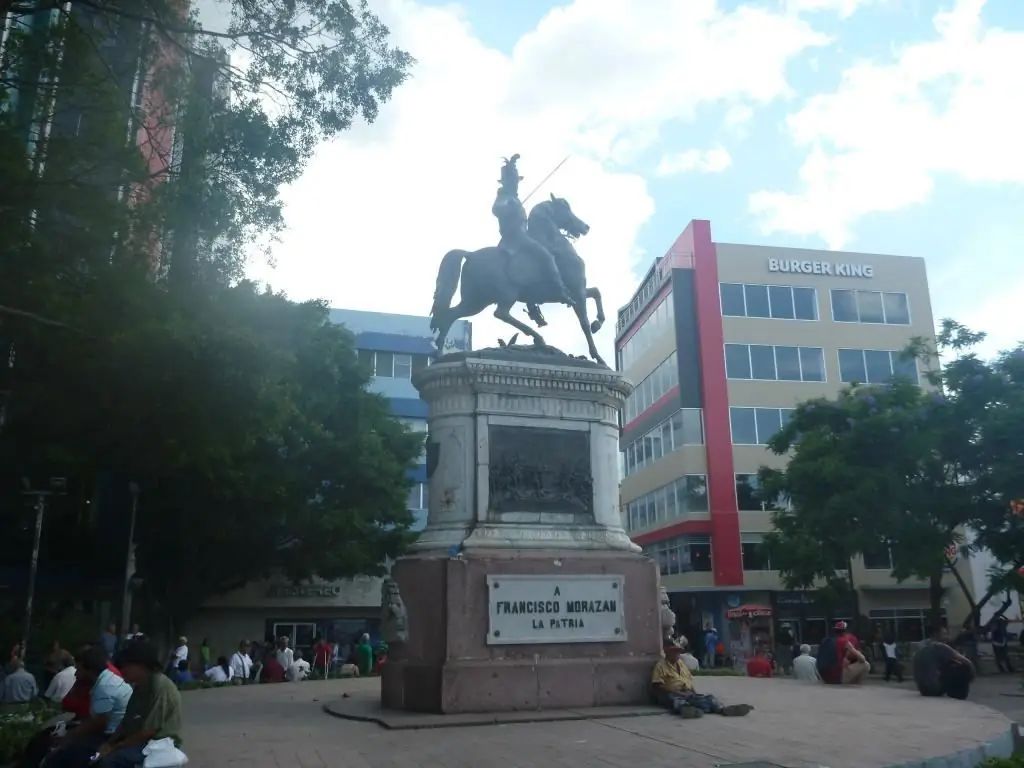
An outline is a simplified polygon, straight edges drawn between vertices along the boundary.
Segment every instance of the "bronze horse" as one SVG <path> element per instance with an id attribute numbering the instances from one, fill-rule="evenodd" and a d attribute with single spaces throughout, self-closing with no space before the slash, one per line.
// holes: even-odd
<path id="1" fill-rule="evenodd" d="M 540 266 L 525 257 L 520 258 L 499 247 L 488 247 L 476 251 L 454 250 L 445 255 L 439 269 L 431 314 L 431 328 L 437 332 L 436 347 L 441 351 L 454 320 L 475 316 L 491 305 L 496 305 L 494 316 L 532 338 L 535 345 L 545 345 L 544 340 L 537 331 L 512 316 L 511 309 L 518 302 L 534 305 L 559 302 L 559 298 L 551 288 Z M 528 216 L 529 235 L 546 247 L 554 257 L 588 345 L 590 357 L 603 365 L 592 335 L 603 326 L 605 318 L 600 290 L 587 286 L 585 265 L 570 241 L 589 233 L 589 226 L 574 214 L 567 200 L 551 195 L 550 199 L 535 205 Z M 586 299 L 595 300 L 597 316 L 593 323 L 588 322 Z M 461 302 L 453 308 L 450 304 L 461 279 Z"/>

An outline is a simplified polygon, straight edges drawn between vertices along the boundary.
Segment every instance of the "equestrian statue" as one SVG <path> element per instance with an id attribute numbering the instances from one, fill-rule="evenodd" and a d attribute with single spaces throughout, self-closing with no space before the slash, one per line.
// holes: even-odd
<path id="1" fill-rule="evenodd" d="M 494 304 L 494 316 L 532 338 L 534 345 L 546 346 L 540 334 L 530 326 L 514 318 L 510 312 L 516 303 L 525 303 L 528 316 L 540 327 L 546 325 L 539 305 L 550 303 L 563 303 L 573 308 L 587 341 L 590 358 L 603 365 L 592 336 L 604 325 L 605 318 L 600 290 L 587 286 L 585 264 L 573 246 L 572 241 L 589 233 L 589 226 L 574 214 L 567 200 L 553 196 L 534 206 L 528 216 L 519 195 L 520 176 L 517 167 L 518 154 L 505 159 L 492 212 L 499 222 L 500 243 L 476 251 L 454 250 L 445 255 L 439 269 L 431 314 L 431 327 L 436 333 L 437 355 L 442 354 L 447 335 L 455 320 L 474 316 Z M 597 310 L 596 321 L 589 323 L 586 300 L 593 299 Z M 453 307 L 451 303 L 461 279 L 461 302 Z"/>

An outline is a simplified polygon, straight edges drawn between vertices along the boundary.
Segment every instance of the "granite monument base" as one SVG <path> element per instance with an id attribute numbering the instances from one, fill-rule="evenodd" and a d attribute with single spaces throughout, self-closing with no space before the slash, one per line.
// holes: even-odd
<path id="1" fill-rule="evenodd" d="M 423 553 L 399 559 L 391 571 L 404 599 L 408 617 L 408 641 L 391 648 L 382 676 L 382 704 L 383 708 L 445 714 L 584 708 L 648 703 L 651 669 L 660 656 L 659 580 L 656 563 L 641 555 L 622 551 L 514 550 L 489 549 L 481 552 L 467 551 L 454 557 L 438 553 Z"/>

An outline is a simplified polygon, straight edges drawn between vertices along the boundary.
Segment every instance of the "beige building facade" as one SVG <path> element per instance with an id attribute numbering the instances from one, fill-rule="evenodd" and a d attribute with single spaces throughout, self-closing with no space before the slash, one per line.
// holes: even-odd
<path id="1" fill-rule="evenodd" d="M 781 467 L 784 461 L 764 446 L 801 401 L 832 396 L 852 382 L 881 383 L 896 374 L 923 381 L 923 371 L 898 356 L 914 336 L 933 337 L 934 327 L 924 260 L 920 258 L 717 243 L 712 240 L 709 221 L 692 221 L 667 254 L 653 265 L 630 303 L 619 312 L 616 343 L 618 368 L 637 386 L 623 413 L 621 502 L 624 528 L 657 560 L 684 632 L 694 633 L 710 621 L 735 643 L 741 634 L 774 633 L 784 622 L 810 643 L 818 641 L 831 621 L 859 614 L 906 640 L 917 639 L 924 629 L 929 602 L 926 583 L 894 581 L 887 551 L 851 563 L 858 597 L 849 605 L 825 605 L 815 593 L 787 591 L 758 546 L 771 526 L 770 515 L 756 499 L 756 473 L 761 466 Z M 950 573 L 943 603 L 951 622 L 967 615 L 969 604 Z M 970 587 L 970 565 L 957 563 L 958 572 Z"/>

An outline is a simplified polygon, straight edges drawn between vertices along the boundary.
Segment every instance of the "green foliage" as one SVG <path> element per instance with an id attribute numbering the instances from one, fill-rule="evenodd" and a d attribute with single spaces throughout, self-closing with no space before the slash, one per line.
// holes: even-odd
<path id="1" fill-rule="evenodd" d="M 735 669 L 722 667 L 720 668 L 706 669 L 702 667 L 692 674 L 696 676 L 713 677 L 739 677 L 744 675 L 743 672 Z"/>
<path id="2" fill-rule="evenodd" d="M 43 539 L 42 563 L 56 562 L 116 585 L 123 577 L 127 542 L 129 481 L 139 485 L 138 571 L 144 595 L 178 623 L 211 595 L 276 572 L 298 579 L 376 573 L 384 556 L 399 554 L 409 538 L 405 471 L 422 448 L 421 440 L 388 416 L 385 400 L 367 393 L 350 334 L 329 323 L 322 303 L 297 304 L 239 281 L 249 252 L 272 241 L 283 226 L 280 188 L 300 176 L 317 143 L 346 130 L 359 117 L 370 122 L 406 74 L 412 58 L 388 45 L 388 31 L 365 5 L 329 0 L 238 0 L 216 3 L 231 19 L 225 26 L 201 31 L 194 17 L 182 19 L 179 0 L 153 0 L 143 4 L 90 0 L 45 10 L 16 5 L 0 71 L 0 330 L 18 354 L 0 389 L 12 391 L 0 443 L 0 498 L 9 509 L 21 508 L 20 478 L 68 477 L 74 490 L 52 501 Z M 32 527 L 15 530 L 0 543 L 7 564 L 22 558 Z"/>
<path id="3" fill-rule="evenodd" d="M 937 347 L 957 353 L 956 358 L 941 369 L 935 363 L 935 348 L 917 339 L 905 353 L 925 362 L 929 387 L 923 388 L 899 378 L 883 386 L 854 385 L 843 390 L 835 399 L 818 399 L 801 404 L 786 427 L 769 442 L 771 451 L 790 458 L 784 471 L 762 468 L 759 476 L 765 500 L 788 499 L 772 512 L 775 530 L 765 538 L 769 554 L 791 588 L 806 588 L 822 581 L 834 589 L 850 588 L 845 570 L 852 556 L 890 550 L 896 579 L 921 578 L 930 583 L 933 612 L 939 612 L 946 547 L 954 542 L 964 548 L 986 546 L 1006 563 L 1024 562 L 1024 538 L 1020 521 L 1009 514 L 1008 500 L 1024 494 L 1018 466 L 1024 451 L 1024 362 L 1019 351 L 986 363 L 967 351 L 982 337 L 953 322 L 944 321 Z M 976 532 L 973 541 L 964 538 L 967 529 Z"/>
<path id="4" fill-rule="evenodd" d="M 42 723 L 57 714 L 57 710 L 47 703 L 37 701 L 28 704 L 6 705 L 0 711 L 0 764 L 5 765 L 14 761 L 21 755 L 31 739 L 38 731 Z"/>

